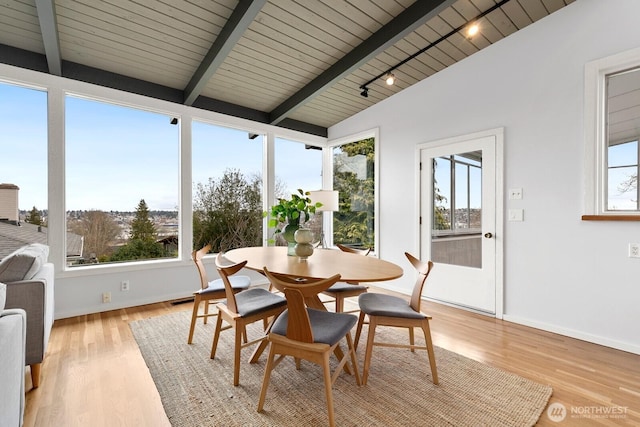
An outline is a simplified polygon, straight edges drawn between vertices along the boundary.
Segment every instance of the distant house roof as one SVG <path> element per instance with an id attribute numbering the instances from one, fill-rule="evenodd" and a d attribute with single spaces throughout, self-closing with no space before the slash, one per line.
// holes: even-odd
<path id="1" fill-rule="evenodd" d="M 47 244 L 48 228 L 45 226 L 40 226 L 24 222 L 18 225 L 13 222 L 5 221 L 0 221 L 0 260 L 4 257 L 22 246 L 32 243 L 38 243 Z M 67 258 L 72 257 L 80 257 L 82 254 L 83 238 L 75 233 L 67 232 Z"/>

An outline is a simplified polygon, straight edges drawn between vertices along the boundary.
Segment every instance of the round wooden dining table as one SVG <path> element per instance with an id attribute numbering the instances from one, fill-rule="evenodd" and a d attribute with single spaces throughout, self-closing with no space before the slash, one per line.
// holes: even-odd
<path id="1" fill-rule="evenodd" d="M 247 247 L 230 250 L 224 254 L 225 258 L 233 262 L 247 261 L 247 268 L 257 271 L 262 271 L 265 265 L 269 271 L 303 278 L 327 278 L 337 274 L 341 275 L 341 281 L 348 282 L 376 282 L 396 279 L 404 275 L 401 267 L 393 263 L 373 257 L 344 252 L 339 250 L 325 249 L 317 249 L 305 261 L 296 256 L 287 256 L 287 247 L 281 246 L 270 246 L 268 247 Z"/>
<path id="2" fill-rule="evenodd" d="M 372 257 L 330 249 L 317 249 L 305 261 L 296 256 L 287 256 L 287 247 L 281 246 L 270 246 L 268 247 L 249 247 L 234 249 L 224 253 L 224 257 L 234 263 L 247 261 L 246 268 L 261 272 L 266 268 L 271 272 L 284 274 L 304 279 L 320 279 L 332 277 L 336 274 L 341 274 L 341 281 L 353 283 L 386 281 L 398 278 L 404 274 L 401 267 L 393 263 Z M 306 300 L 307 306 L 315 309 L 326 310 L 325 306 L 317 295 Z M 250 363 L 256 363 L 267 344 L 267 340 L 263 340 L 256 348 L 250 359 Z M 342 351 L 339 346 L 334 350 L 338 360 L 342 359 Z M 350 374 L 350 368 L 346 364 L 343 369 Z"/>

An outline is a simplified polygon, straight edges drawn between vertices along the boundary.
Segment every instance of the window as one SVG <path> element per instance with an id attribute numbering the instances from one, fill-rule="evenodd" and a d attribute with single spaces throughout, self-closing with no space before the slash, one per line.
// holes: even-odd
<path id="1" fill-rule="evenodd" d="M 47 91 L 8 84 L 0 82 L 0 127 L 2 131 L 2 153 L 0 157 L 0 239 L 5 243 L 0 250 L 0 259 L 21 246 L 24 240 L 35 243 L 47 243 L 48 230 L 47 163 Z"/>
<path id="2" fill-rule="evenodd" d="M 179 123 L 168 115 L 67 95 L 65 101 L 66 192 L 67 234 L 80 236 L 82 243 L 77 259 L 69 263 L 73 267 L 85 264 L 121 262 L 165 258 L 176 258 L 178 253 L 179 157 Z"/>
<path id="3" fill-rule="evenodd" d="M 481 240 L 482 218 L 482 151 L 473 151 L 465 153 L 456 154 L 433 158 L 433 220 L 431 234 L 431 258 L 434 262 L 478 268 L 482 268 L 482 253 Z"/>
<path id="4" fill-rule="evenodd" d="M 587 149 L 585 159 L 585 178 L 586 186 L 584 219 L 640 219 L 638 178 L 640 123 L 640 48 L 587 64 L 585 74 L 585 114 Z"/>
<path id="5" fill-rule="evenodd" d="M 435 158 L 433 167 L 434 175 L 434 205 L 433 226 L 434 236 L 443 235 L 474 233 L 480 233 L 481 229 L 482 161 L 480 153 L 471 152 L 457 155 Z"/>
<path id="6" fill-rule="evenodd" d="M 225 127 L 194 121 L 192 129 L 193 229 L 193 249 L 199 249 L 211 242 L 213 253 L 245 246 L 261 246 L 263 237 L 262 196 L 262 169 L 264 136 Z"/>
<path id="7" fill-rule="evenodd" d="M 322 149 L 317 147 L 294 141 L 276 137 L 274 155 L 275 181 L 275 198 L 281 198 L 290 199 L 292 194 L 297 194 L 299 188 L 306 192 L 322 189 Z M 319 241 L 322 231 L 322 213 L 318 211 L 315 215 L 311 215 L 309 222 L 300 224 L 311 229 L 314 237 L 314 243 Z M 278 234 L 275 239 L 276 245 L 286 245 L 286 241 Z"/>
<path id="8" fill-rule="evenodd" d="M 371 137 L 334 147 L 332 155 L 333 161 L 333 190 L 339 191 L 339 212 L 334 213 L 333 230 L 333 240 L 335 244 L 339 243 L 346 245 L 365 248 L 371 247 L 375 249 L 376 237 L 375 233 L 376 193 L 375 177 L 376 169 L 376 161 L 375 138 Z"/>
<path id="9" fill-rule="evenodd" d="M 275 153 L 274 157 L 275 163 L 276 189 L 275 188 L 276 197 L 280 197 L 289 198 L 291 194 L 297 193 L 297 189 L 302 189 L 306 191 L 318 190 L 322 188 L 322 149 L 299 142 L 289 140 L 280 138 L 275 138 Z"/>
<path id="10" fill-rule="evenodd" d="M 638 211 L 638 194 L 639 188 L 637 184 L 638 170 L 638 139 L 632 141 L 624 142 L 608 146 L 607 161 L 607 207 L 609 211 Z"/>
<path id="11" fill-rule="evenodd" d="M 638 211 L 638 139 L 640 131 L 640 67 L 618 73 L 605 75 L 606 87 L 606 111 L 607 119 L 606 123 L 607 171 L 607 211 Z"/>

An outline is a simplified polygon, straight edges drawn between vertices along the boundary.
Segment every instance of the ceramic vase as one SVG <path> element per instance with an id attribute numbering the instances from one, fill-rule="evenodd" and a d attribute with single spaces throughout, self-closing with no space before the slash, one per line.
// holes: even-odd
<path id="1" fill-rule="evenodd" d="M 301 260 L 305 260 L 313 254 L 314 247 L 311 243 L 313 239 L 313 234 L 311 230 L 307 228 L 300 228 L 294 233 L 294 237 L 296 242 L 295 248 L 294 246 L 295 253 Z"/>
<path id="2" fill-rule="evenodd" d="M 296 256 L 295 249 L 296 242 L 295 239 L 295 234 L 299 227 L 299 221 L 290 221 L 285 227 L 282 232 L 282 236 L 287 242 L 288 246 L 287 255 L 290 256 Z"/>

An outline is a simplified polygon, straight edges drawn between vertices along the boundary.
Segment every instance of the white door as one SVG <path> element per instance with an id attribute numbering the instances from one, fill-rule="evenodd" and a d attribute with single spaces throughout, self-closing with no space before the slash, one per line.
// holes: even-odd
<path id="1" fill-rule="evenodd" d="M 502 317 L 502 163 L 502 128 L 480 133 L 437 141 L 419 146 L 421 167 L 420 173 L 421 225 L 420 238 L 421 256 L 434 262 L 435 266 L 426 284 L 425 297 L 492 314 Z"/>

